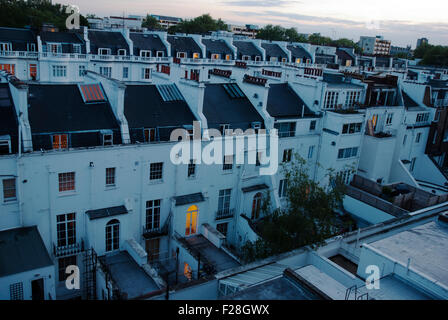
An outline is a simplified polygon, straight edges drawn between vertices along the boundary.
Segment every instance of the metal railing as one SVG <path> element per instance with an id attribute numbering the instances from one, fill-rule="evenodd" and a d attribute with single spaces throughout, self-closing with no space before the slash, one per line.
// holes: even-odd
<path id="1" fill-rule="evenodd" d="M 53 244 L 53 252 L 54 256 L 58 258 L 75 255 L 85 251 L 84 243 L 84 239 L 74 244 L 66 246 L 58 246 L 55 244 Z"/>
<path id="2" fill-rule="evenodd" d="M 216 220 L 220 220 L 225 219 L 232 218 L 234 217 L 235 209 L 225 208 L 221 209 L 216 212 Z"/>

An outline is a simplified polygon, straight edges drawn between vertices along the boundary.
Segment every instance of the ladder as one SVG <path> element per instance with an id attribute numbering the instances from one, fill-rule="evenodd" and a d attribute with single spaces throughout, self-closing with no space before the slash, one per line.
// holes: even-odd
<path id="1" fill-rule="evenodd" d="M 84 260 L 84 296 L 86 300 L 96 300 L 96 275 L 97 261 L 98 257 L 94 249 L 92 248 L 85 251 Z"/>

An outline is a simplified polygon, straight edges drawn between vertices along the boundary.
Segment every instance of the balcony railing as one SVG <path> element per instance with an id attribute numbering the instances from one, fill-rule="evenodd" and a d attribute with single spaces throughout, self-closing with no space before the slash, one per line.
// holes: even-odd
<path id="1" fill-rule="evenodd" d="M 235 213 L 235 209 L 225 208 L 223 209 L 221 209 L 216 212 L 216 220 L 220 220 L 224 219 L 233 218 Z"/>
<path id="2" fill-rule="evenodd" d="M 55 244 L 53 244 L 53 250 L 54 256 L 58 258 L 75 255 L 85 251 L 84 242 L 84 240 L 81 240 L 81 241 L 71 245 L 65 246 L 58 246 Z"/>
<path id="3" fill-rule="evenodd" d="M 38 58 L 38 52 L 19 51 L 0 51 L 0 57 L 22 58 Z"/>
<path id="4" fill-rule="evenodd" d="M 434 107 L 447 107 L 448 105 L 448 99 L 436 99 L 434 102 Z"/>

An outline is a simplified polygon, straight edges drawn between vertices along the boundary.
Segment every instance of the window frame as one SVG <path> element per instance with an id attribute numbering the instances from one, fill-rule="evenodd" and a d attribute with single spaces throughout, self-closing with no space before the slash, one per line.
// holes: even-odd
<path id="1" fill-rule="evenodd" d="M 76 192 L 76 172 L 63 172 L 58 174 L 58 185 L 59 193 L 65 193 Z"/>
<path id="2" fill-rule="evenodd" d="M 116 167 L 110 167 L 105 169 L 105 184 L 106 188 L 109 188 L 116 187 Z"/>
<path id="3" fill-rule="evenodd" d="M 162 162 L 153 162 L 155 163 L 150 163 L 150 169 L 149 167 L 150 172 L 149 177 L 150 182 L 158 182 L 163 181 L 163 171 L 164 163 Z"/>
<path id="4" fill-rule="evenodd" d="M 5 178 L 7 179 L 2 179 L 3 197 L 3 201 L 4 203 L 8 203 L 17 201 L 17 183 L 16 178 Z M 6 185 L 8 183 L 12 183 L 10 186 Z M 6 193 L 10 193 L 9 197 Z"/>

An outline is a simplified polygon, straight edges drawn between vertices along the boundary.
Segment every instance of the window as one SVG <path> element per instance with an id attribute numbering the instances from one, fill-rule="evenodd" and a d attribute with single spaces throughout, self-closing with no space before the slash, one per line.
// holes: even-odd
<path id="1" fill-rule="evenodd" d="M 316 120 L 312 120 L 310 123 L 310 127 L 309 129 L 310 131 L 314 131 L 316 128 L 317 121 Z"/>
<path id="2" fill-rule="evenodd" d="M 62 214 L 56 216 L 57 224 L 57 243 L 58 247 L 65 247 L 70 246 L 76 244 L 76 213 L 70 213 L 68 214 Z"/>
<path id="3" fill-rule="evenodd" d="M 0 140 L 0 155 L 4 154 L 8 154 L 11 153 L 11 141 L 9 136 L 6 136 L 6 139 L 3 135 Z"/>
<path id="4" fill-rule="evenodd" d="M 153 181 L 162 180 L 163 176 L 163 162 L 159 162 L 161 163 L 151 163 L 150 166 L 150 180 Z"/>
<path id="5" fill-rule="evenodd" d="M 147 128 L 149 129 L 144 129 L 144 136 L 145 142 L 155 142 L 156 140 L 156 129 L 154 128 Z"/>
<path id="6" fill-rule="evenodd" d="M 185 235 L 187 236 L 196 234 L 197 230 L 198 209 L 196 205 L 194 205 L 190 207 L 189 207 L 187 211 L 186 220 L 186 230 Z"/>
<path id="7" fill-rule="evenodd" d="M 12 51 L 12 44 L 10 43 L 0 43 L 0 51 Z"/>
<path id="8" fill-rule="evenodd" d="M 260 216 L 261 205 L 262 199 L 262 194 L 260 193 L 258 193 L 254 196 L 252 206 L 251 219 L 254 220 L 258 219 Z"/>
<path id="9" fill-rule="evenodd" d="M 99 69 L 99 73 L 104 76 L 110 78 L 111 76 L 112 71 L 112 67 L 100 67 Z"/>
<path id="10" fill-rule="evenodd" d="M 150 239 L 146 241 L 146 249 L 148 256 L 148 262 L 153 262 L 159 260 L 160 252 L 160 239 L 158 238 L 154 239 Z"/>
<path id="11" fill-rule="evenodd" d="M 147 80 L 151 79 L 151 68 L 142 68 L 142 79 Z"/>
<path id="12" fill-rule="evenodd" d="M 111 187 L 115 186 L 116 176 L 116 168 L 106 168 L 106 187 Z"/>
<path id="13" fill-rule="evenodd" d="M 200 55 L 199 53 L 193 53 L 193 59 L 199 59 Z"/>
<path id="14" fill-rule="evenodd" d="M 157 51 L 156 53 L 156 57 L 164 57 L 164 51 Z"/>
<path id="15" fill-rule="evenodd" d="M 358 155 L 358 147 L 353 147 L 355 148 L 351 148 L 339 149 L 338 154 L 338 159 L 343 159 L 355 157 Z"/>
<path id="16" fill-rule="evenodd" d="M 285 149 L 283 153 L 283 160 L 282 162 L 284 163 L 291 162 L 292 154 L 292 149 Z"/>
<path id="17" fill-rule="evenodd" d="M 123 67 L 123 78 L 126 79 L 128 78 L 129 74 L 129 68 L 127 67 Z"/>
<path id="18" fill-rule="evenodd" d="M 416 121 L 417 123 L 426 122 L 429 120 L 429 113 L 419 113 L 418 115 L 417 113 Z"/>
<path id="19" fill-rule="evenodd" d="M 279 189 L 278 194 L 279 198 L 283 198 L 287 196 L 287 180 L 285 179 L 282 180 L 280 180 L 279 187 Z"/>
<path id="20" fill-rule="evenodd" d="M 106 101 L 105 94 L 103 93 L 102 86 L 99 84 L 89 84 L 87 85 L 78 85 L 81 95 L 83 99 L 84 103 L 88 104 L 93 103 L 100 103 Z M 110 133 L 113 131 L 109 130 L 108 132 Z"/>
<path id="21" fill-rule="evenodd" d="M 193 276 L 193 275 L 191 267 L 187 264 L 189 263 L 184 263 L 184 276 L 190 281 L 192 280 Z"/>
<path id="22" fill-rule="evenodd" d="M 221 233 L 222 235 L 227 236 L 228 230 L 228 223 L 224 223 L 220 224 L 217 224 L 217 228 L 216 226 L 217 231 Z"/>
<path id="23" fill-rule="evenodd" d="M 179 101 L 184 101 L 184 98 L 175 84 L 169 84 L 167 85 L 156 85 L 157 90 L 158 88 L 159 93 L 164 101 L 164 102 Z"/>
<path id="24" fill-rule="evenodd" d="M 82 53 L 81 52 L 81 45 L 79 44 L 73 44 L 73 53 L 78 54 Z"/>
<path id="25" fill-rule="evenodd" d="M 196 167 L 195 160 L 192 159 L 188 165 L 188 169 L 187 172 L 188 178 L 195 178 L 196 174 Z"/>
<path id="26" fill-rule="evenodd" d="M 28 43 L 27 46 L 27 51 L 31 52 L 35 52 L 36 51 L 36 47 L 35 43 Z"/>
<path id="27" fill-rule="evenodd" d="M 403 145 L 405 145 L 407 140 L 407 135 L 404 135 L 403 141 Z"/>
<path id="28" fill-rule="evenodd" d="M 30 77 L 32 80 L 36 80 L 37 76 L 37 65 L 35 64 L 30 64 L 29 67 L 29 71 Z"/>
<path id="29" fill-rule="evenodd" d="M 349 170 L 346 170 L 339 172 L 337 175 L 341 180 L 344 184 L 350 184 L 352 175 L 352 172 Z"/>
<path id="30" fill-rule="evenodd" d="M 59 192 L 75 191 L 75 172 L 69 172 L 67 173 L 61 173 L 58 175 L 59 181 Z"/>
<path id="31" fill-rule="evenodd" d="M 53 149 L 56 150 L 60 150 L 69 148 L 68 147 L 68 135 L 64 134 L 60 134 L 62 135 L 53 135 L 52 138 Z"/>
<path id="32" fill-rule="evenodd" d="M 313 145 L 314 146 L 310 146 L 309 149 L 308 155 L 308 159 L 312 159 L 313 157 L 315 146 Z"/>
<path id="33" fill-rule="evenodd" d="M 9 287 L 10 295 L 10 300 L 24 300 L 23 291 L 23 283 L 21 282 L 17 283 L 15 283 L 10 285 Z"/>
<path id="34" fill-rule="evenodd" d="M 223 166 L 223 170 L 225 171 L 229 171 L 233 169 L 233 155 L 226 155 L 228 156 L 224 156 Z"/>
<path id="35" fill-rule="evenodd" d="M 387 116 L 386 121 L 386 125 L 391 125 L 392 123 L 393 117 L 393 113 L 388 113 Z"/>
<path id="36" fill-rule="evenodd" d="M 105 230 L 106 234 L 106 252 L 109 252 L 114 251 L 119 249 L 119 233 L 120 223 L 118 220 L 114 219 L 107 223 Z"/>
<path id="37" fill-rule="evenodd" d="M 75 256 L 68 256 L 70 257 L 66 257 L 58 259 L 58 280 L 61 282 L 66 281 L 66 280 L 69 275 L 69 274 L 66 273 L 66 270 L 68 266 L 76 266 L 77 264 L 77 257 Z"/>
<path id="38" fill-rule="evenodd" d="M 339 92 L 329 91 L 328 90 L 325 94 L 324 105 L 324 109 L 334 109 L 337 105 L 338 104 Z"/>
<path id="39" fill-rule="evenodd" d="M 349 91 L 347 92 L 346 93 L 346 98 L 345 105 L 347 108 L 351 108 L 355 106 L 359 101 L 360 100 L 361 92 L 359 91 Z"/>
<path id="40" fill-rule="evenodd" d="M 211 59 L 214 60 L 219 60 L 220 58 L 220 54 L 211 54 Z"/>
<path id="41" fill-rule="evenodd" d="M 47 47 L 47 52 L 50 52 L 55 54 L 60 53 L 62 53 L 62 48 L 61 44 L 48 44 Z"/>
<path id="42" fill-rule="evenodd" d="M 225 60 L 229 61 L 230 60 L 232 59 L 232 55 L 228 54 L 225 56 Z"/>
<path id="43" fill-rule="evenodd" d="M 159 199 L 160 200 L 155 200 L 147 201 L 146 204 L 146 224 L 145 226 L 146 230 L 152 230 L 159 229 L 160 227 L 160 220 L 161 204 L 161 200 Z"/>
<path id="44" fill-rule="evenodd" d="M 242 58 L 243 61 L 247 61 L 251 60 L 251 57 L 246 55 L 243 55 Z"/>
<path id="45" fill-rule="evenodd" d="M 231 193 L 232 190 L 230 189 L 219 190 L 218 207 L 218 215 L 224 215 L 230 213 L 230 209 Z"/>
<path id="46" fill-rule="evenodd" d="M 57 65 L 53 65 L 52 67 L 53 73 L 53 77 L 66 77 L 66 66 Z"/>
<path id="47" fill-rule="evenodd" d="M 101 55 L 110 55 L 111 53 L 111 49 L 105 48 L 99 48 L 98 50 L 98 54 Z"/>
<path id="48" fill-rule="evenodd" d="M 226 134 L 226 130 L 229 130 L 230 129 L 230 125 L 228 124 L 221 124 L 220 127 L 220 131 L 222 136 L 225 136 Z"/>
<path id="49" fill-rule="evenodd" d="M 13 75 L 15 74 L 15 64 L 0 64 L 0 71 L 5 71 Z"/>
<path id="50" fill-rule="evenodd" d="M 232 100 L 233 99 L 238 99 L 247 97 L 245 95 L 237 84 L 233 83 L 228 83 L 230 84 L 224 84 L 222 85 L 226 92 Z"/>
<path id="51" fill-rule="evenodd" d="M 14 178 L 10 179 L 5 179 L 2 181 L 3 185 L 3 196 L 4 202 L 14 201 L 17 199 L 16 192 L 16 179 Z"/>
<path id="52" fill-rule="evenodd" d="M 186 53 L 184 52 L 178 52 L 177 54 L 177 58 L 186 58 Z"/>
<path id="53" fill-rule="evenodd" d="M 359 133 L 361 132 L 362 124 L 363 123 L 352 123 L 350 124 L 345 124 L 343 125 L 342 134 L 350 134 Z"/>
<path id="54" fill-rule="evenodd" d="M 295 122 L 284 122 L 280 123 L 276 123 L 274 126 L 274 128 L 278 130 L 278 135 L 280 138 L 289 137 L 293 137 L 295 136 L 296 124 Z"/>
<path id="55" fill-rule="evenodd" d="M 415 158 L 412 158 L 410 166 L 410 171 L 412 172 L 414 171 L 417 158 L 413 157 Z"/>
<path id="56" fill-rule="evenodd" d="M 118 49 L 118 55 L 121 56 L 125 56 L 126 54 L 126 49 Z"/>
<path id="57" fill-rule="evenodd" d="M 416 137 L 416 138 L 415 142 L 418 143 L 420 143 L 421 138 L 422 134 L 423 133 L 418 133 Z"/>
<path id="58" fill-rule="evenodd" d="M 79 69 L 79 77 L 80 77 L 84 76 L 85 70 L 86 72 L 86 68 L 85 66 L 81 66 L 80 64 Z"/>
<path id="59" fill-rule="evenodd" d="M 103 136 L 103 146 L 112 146 L 113 144 L 113 134 L 111 133 L 104 133 Z"/>

